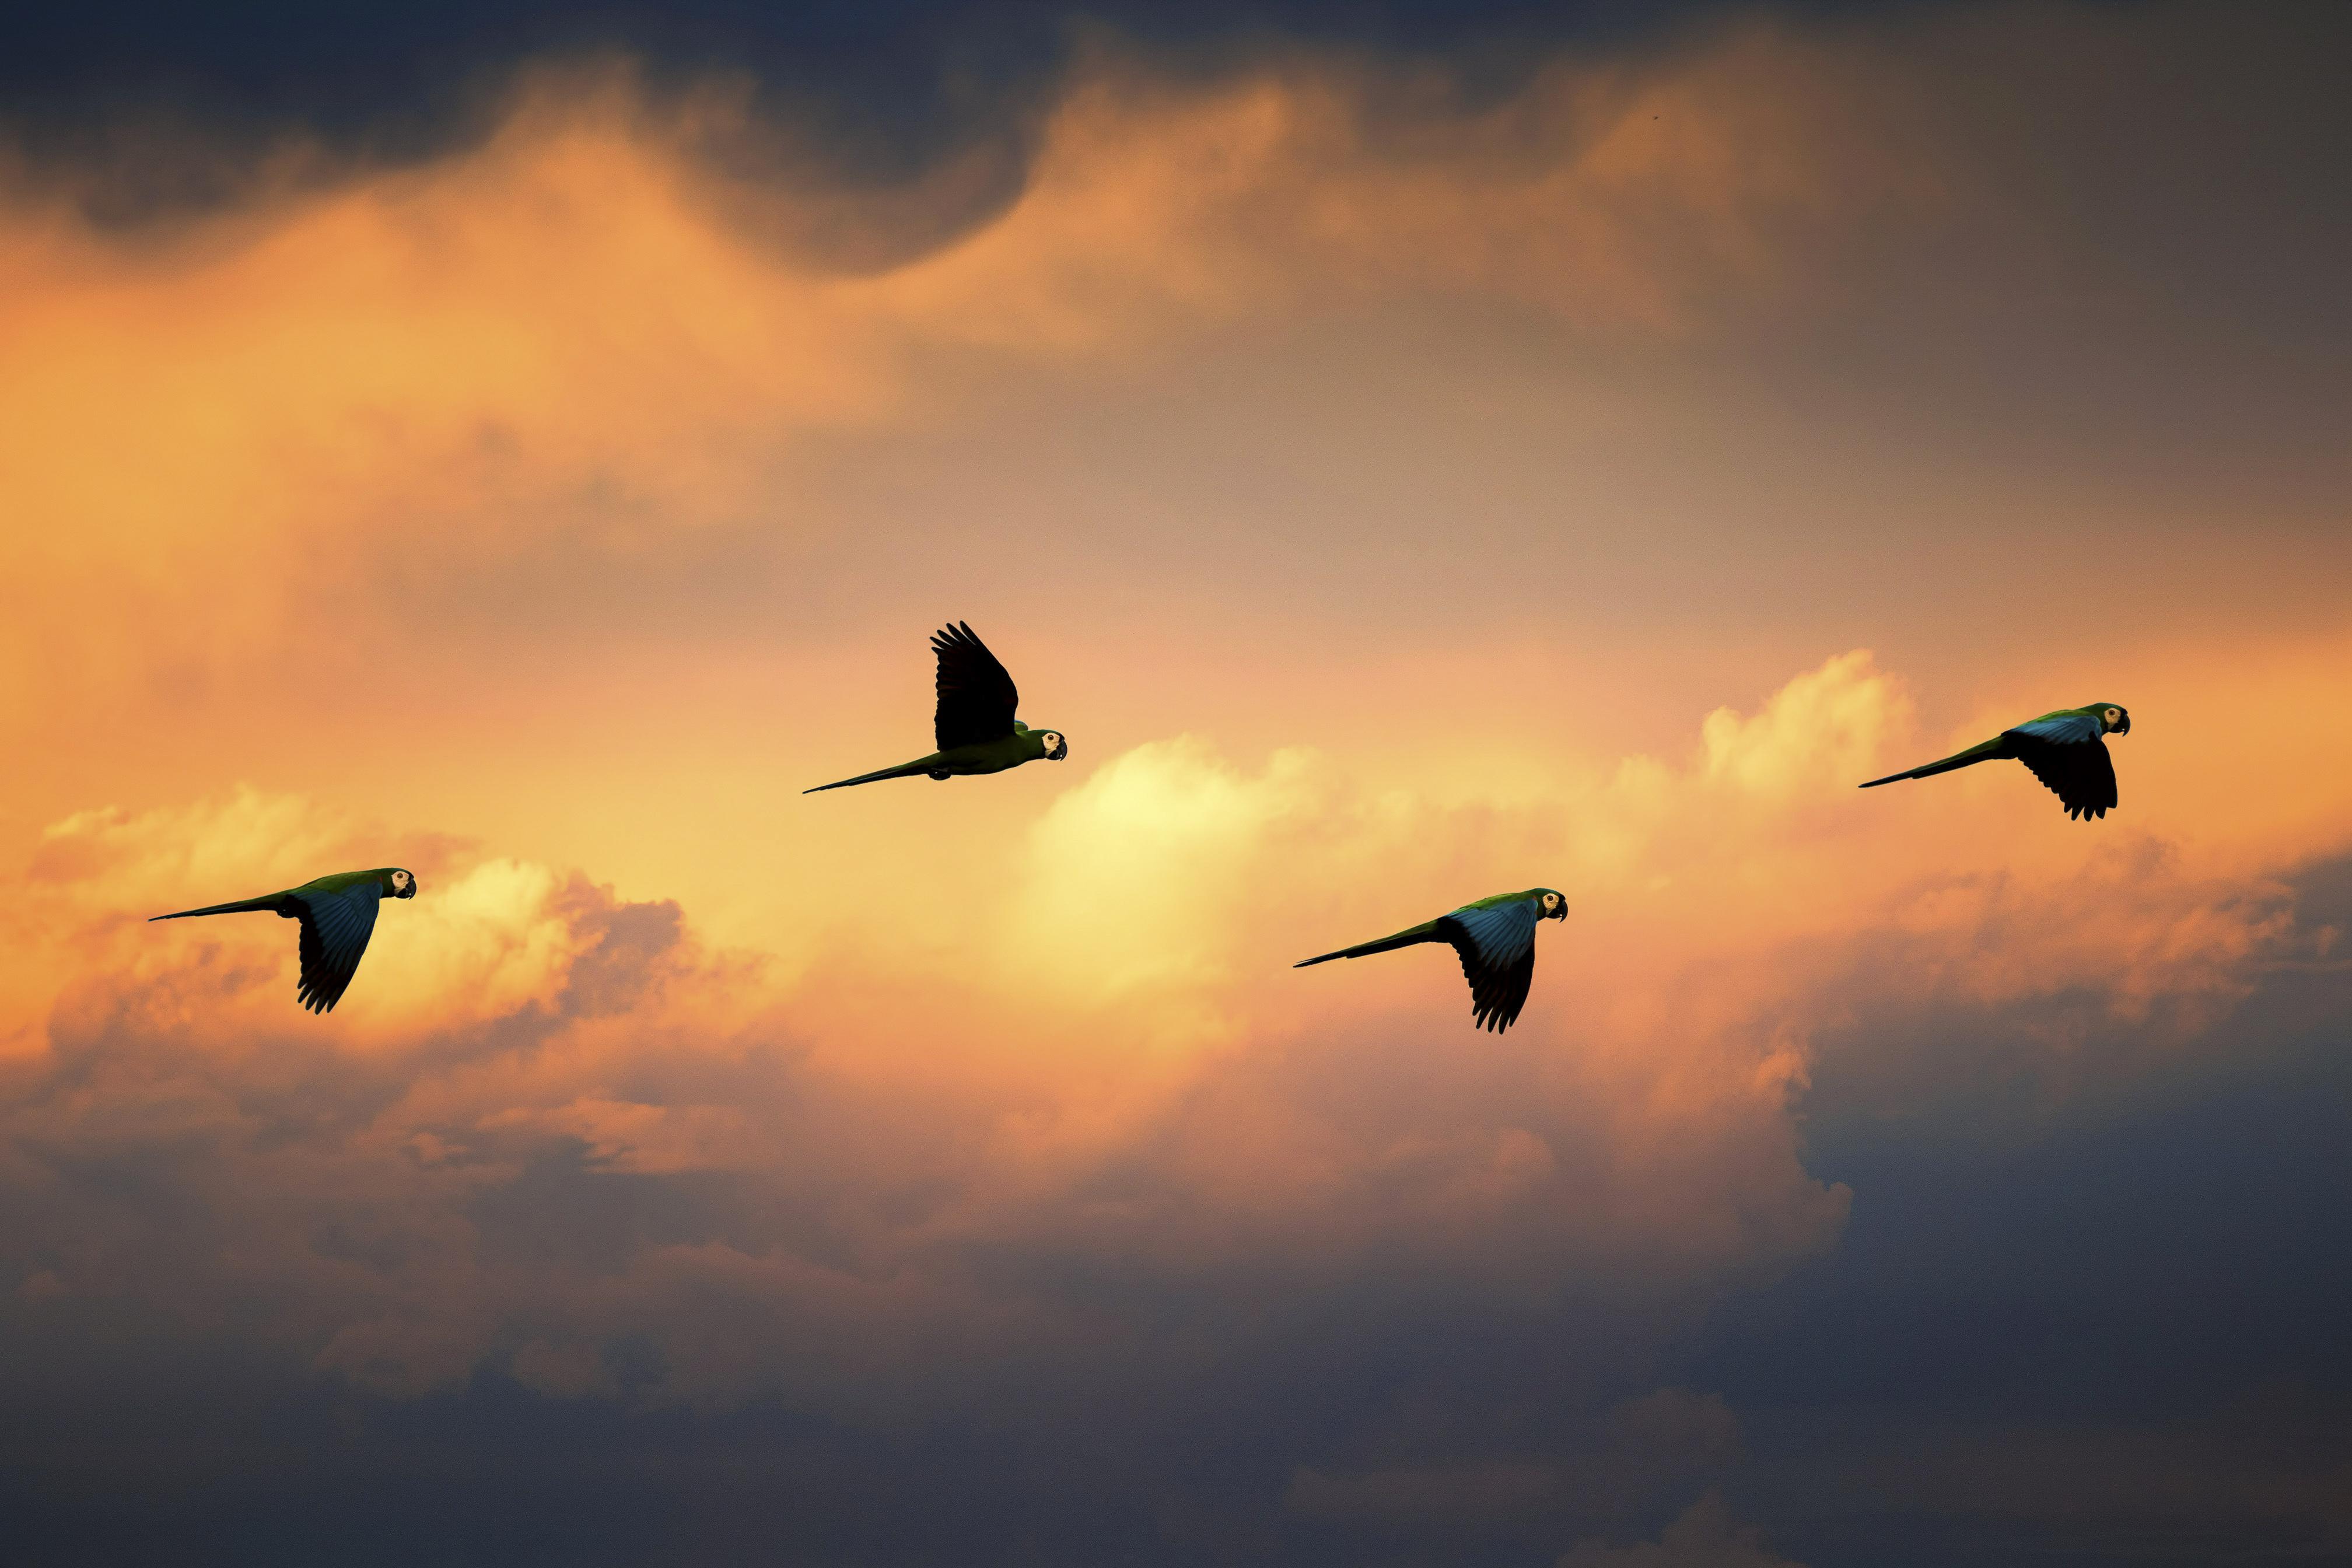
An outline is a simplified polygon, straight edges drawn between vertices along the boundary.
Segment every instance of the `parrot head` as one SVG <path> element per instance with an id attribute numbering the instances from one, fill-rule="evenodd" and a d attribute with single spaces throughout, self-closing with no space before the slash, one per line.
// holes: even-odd
<path id="1" fill-rule="evenodd" d="M 400 899 L 412 899 L 416 893 L 416 883 L 413 874 L 404 869 L 395 868 L 390 872 L 390 881 L 394 897 Z"/>
<path id="2" fill-rule="evenodd" d="M 2127 710 L 2119 705 L 2108 703 L 2095 705 L 2102 722 L 2104 732 L 2120 735 L 2128 733 L 2132 725 Z"/>
<path id="3" fill-rule="evenodd" d="M 1563 895 L 1553 889 L 1538 889 L 1539 895 L 1540 918 L 1564 920 L 1568 912 L 1568 906 Z"/>
<path id="4" fill-rule="evenodd" d="M 1045 730 L 1036 733 L 1043 746 L 1043 757 L 1046 760 L 1057 761 L 1064 760 L 1067 754 L 1067 746 L 1066 737 L 1056 731 Z"/>

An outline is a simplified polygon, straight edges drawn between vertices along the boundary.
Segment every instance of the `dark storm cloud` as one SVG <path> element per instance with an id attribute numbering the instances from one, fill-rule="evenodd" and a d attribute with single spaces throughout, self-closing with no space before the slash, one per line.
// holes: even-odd
<path id="1" fill-rule="evenodd" d="M 1296 0 L 1176 5 L 1113 0 L 1075 5 L 987 0 L 880 0 L 875 4 L 745 5 L 730 0 L 578 5 L 551 0 L 321 6 L 276 1 L 216 7 L 123 1 L 29 10 L 11 21 L 0 51 L 0 147 L 13 142 L 44 177 L 65 177 L 92 217 L 117 226 L 215 206 L 250 191 L 256 162 L 277 156 L 276 177 L 326 177 L 348 161 L 395 164 L 450 150 L 493 129 L 508 79 L 524 61 L 624 56 L 658 89 L 726 74 L 748 82 L 760 120 L 790 127 L 798 155 L 818 157 L 825 177 L 865 187 L 909 184 L 943 162 L 963 158 L 993 167 L 977 208 L 1014 190 L 1030 129 L 1088 38 L 1112 33 L 1171 66 L 1215 70 L 1279 40 L 1452 61 L 1469 90 L 1503 91 L 1564 44 L 1622 47 L 1747 8 L 1723 0 L 1573 0 L 1570 3 Z M 1915 10 L 1902 1 L 1809 0 L 1796 15 L 1843 16 Z M 765 166 L 776 154 L 758 137 L 707 150 L 737 171 Z"/>
<path id="2" fill-rule="evenodd" d="M 1731 8 L 1720 0 L 1572 0 L 1561 5 L 1517 0 L 1281 0 L 1173 5 L 1101 0 L 1077 5 L 971 0 L 873 0 L 869 3 L 751 6 L 720 0 L 577 5 L 552 0 L 433 1 L 324 7 L 271 0 L 191 10 L 155 0 L 117 0 L 17 16 L 0 68 L 0 98 L 25 110 L 64 117 L 120 110 L 142 96 L 341 132 L 429 111 L 470 73 L 554 51 L 625 49 L 684 72 L 748 68 L 777 87 L 870 100 L 863 111 L 877 126 L 916 123 L 951 93 L 987 89 L 1063 63 L 1074 30 L 1092 24 L 1212 56 L 1286 37 L 1426 54 L 1581 40 L 1622 42 Z M 1834 15 L 1909 9 L 1902 5 L 1833 3 L 1796 6 L 1797 14 Z"/>
<path id="3" fill-rule="evenodd" d="M 2352 1279 L 2352 972 L 2341 943 L 2352 926 L 2352 860 L 2308 869 L 2290 889 L 2296 934 L 2229 1016 L 2184 1034 L 2154 1022 L 2066 1020 L 2066 1006 L 1948 1011 L 1930 1026 L 1867 1016 L 1822 1051 L 1807 1109 L 1811 1169 L 1856 1188 L 1853 1219 L 1837 1250 L 1727 1321 L 1725 1342 L 1685 1370 L 1740 1411 L 1756 1460 L 1738 1494 L 1815 1568 L 1881 1561 L 1889 1538 L 1905 1541 L 1905 1562 L 1965 1564 L 2031 1550 L 2084 1563 L 2232 1560 L 2339 1561 L 2352 1550 L 2352 1344 L 2341 1329 Z"/>

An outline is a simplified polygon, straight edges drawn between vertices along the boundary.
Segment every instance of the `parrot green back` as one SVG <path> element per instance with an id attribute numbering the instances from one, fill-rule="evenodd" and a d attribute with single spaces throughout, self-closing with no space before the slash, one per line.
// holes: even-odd
<path id="1" fill-rule="evenodd" d="M 387 894 L 391 892 L 393 867 L 332 874 L 320 878 L 275 896 L 325 894 L 338 893 L 365 882 L 376 881 Z"/>
<path id="2" fill-rule="evenodd" d="M 998 773 L 1045 756 L 1045 747 L 1040 732 L 1023 730 L 1002 737 L 935 753 L 933 758 L 948 773 Z"/>
<path id="3" fill-rule="evenodd" d="M 178 911 L 151 919 L 166 920 L 229 913 L 268 911 L 292 917 L 299 907 L 291 900 L 339 894 L 353 887 L 373 882 L 386 899 L 397 897 L 392 879 L 397 868 L 383 868 L 366 870 L 331 874 L 294 888 L 255 898 Z"/>
<path id="4" fill-rule="evenodd" d="M 1464 905 L 1459 908 L 1470 910 L 1486 910 L 1522 902 L 1537 901 L 1550 889 L 1536 888 L 1519 891 L 1496 895 Z"/>

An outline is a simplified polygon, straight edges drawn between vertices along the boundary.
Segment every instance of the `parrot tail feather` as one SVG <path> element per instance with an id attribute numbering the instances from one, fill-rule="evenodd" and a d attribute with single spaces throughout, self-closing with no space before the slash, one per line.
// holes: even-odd
<path id="1" fill-rule="evenodd" d="M 929 771 L 925 763 L 910 763 L 880 770 L 804 790 L 804 795 L 897 778 L 917 776 Z"/>
<path id="2" fill-rule="evenodd" d="M 278 911 L 279 905 L 279 897 L 271 896 L 235 901 L 152 917 L 149 921 L 215 915 L 236 912 Z"/>
<path id="3" fill-rule="evenodd" d="M 1857 787 L 1869 788 L 1904 780 L 1921 779 L 2011 754 L 2004 743 L 2005 737 L 1987 742 L 1944 759 L 1864 783 Z"/>
<path id="4" fill-rule="evenodd" d="M 1428 926 L 1319 955 L 1297 963 L 1293 967 L 1306 967 L 1339 959 L 1351 959 L 1423 943 L 1447 941 L 1446 936 L 1435 929 L 1436 921 Z"/>

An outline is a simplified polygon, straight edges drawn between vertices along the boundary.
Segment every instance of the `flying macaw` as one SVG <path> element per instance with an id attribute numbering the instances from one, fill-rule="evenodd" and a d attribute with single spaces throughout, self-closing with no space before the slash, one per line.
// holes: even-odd
<path id="1" fill-rule="evenodd" d="M 1563 896 L 1554 889 L 1539 888 L 1484 899 L 1392 935 L 1302 961 L 1293 967 L 1305 967 L 1336 959 L 1351 959 L 1426 942 L 1448 942 L 1455 949 L 1472 992 L 1475 1025 L 1500 1033 L 1516 1021 L 1528 997 L 1532 980 L 1535 936 L 1540 919 L 1564 920 L 1569 910 Z"/>
<path id="2" fill-rule="evenodd" d="M 1937 762 L 1868 782 L 1857 787 L 1870 788 L 1902 780 L 1924 778 L 1993 759 L 2021 760 L 2042 784 L 2058 795 L 2072 818 L 2101 817 L 2118 802 L 2116 777 L 2102 736 L 2128 734 L 2132 723 L 2126 709 L 2112 703 L 2095 703 L 2077 709 L 2056 710 L 2014 727 L 1995 737 Z"/>
<path id="3" fill-rule="evenodd" d="M 926 774 L 935 780 L 999 773 L 1035 760 L 1061 761 L 1068 754 L 1066 738 L 1055 730 L 1033 730 L 1014 718 L 1019 693 L 1009 673 L 968 626 L 960 622 L 932 635 L 931 645 L 937 658 L 937 701 L 934 725 L 937 752 L 915 761 L 806 790 L 813 793 L 890 779 Z"/>
<path id="4" fill-rule="evenodd" d="M 300 921 L 299 1002 L 317 1014 L 331 1011 L 345 993 L 369 944 L 382 899 L 413 899 L 417 889 L 415 877 L 404 868 L 387 868 L 330 875 L 282 892 L 154 917 L 156 921 L 264 910 Z"/>

